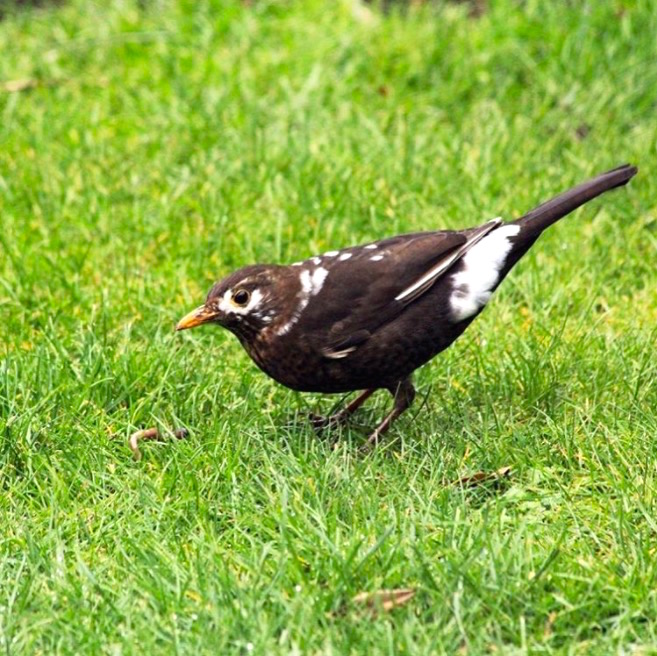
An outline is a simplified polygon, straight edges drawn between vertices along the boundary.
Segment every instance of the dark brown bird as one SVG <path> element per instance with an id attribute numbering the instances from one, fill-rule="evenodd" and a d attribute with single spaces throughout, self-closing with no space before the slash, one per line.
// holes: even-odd
<path id="1" fill-rule="evenodd" d="M 552 199 L 509 224 L 497 217 L 479 227 L 458 231 L 441 231 L 406 234 L 362 245 L 328 252 L 288 266 L 260 264 L 244 267 L 212 286 L 204 304 L 184 317 L 177 325 L 177 331 L 208 323 L 219 324 L 234 333 L 256 364 L 278 382 L 297 391 L 331 393 L 362 392 L 344 410 L 325 420 L 315 419 L 318 426 L 342 423 L 377 389 L 386 388 L 394 397 L 393 409 L 371 434 L 365 448 L 374 445 L 398 416 L 412 404 L 415 393 L 410 374 L 456 340 L 484 308 L 499 284 L 546 228 L 588 201 L 609 190 L 626 184 L 637 172 L 636 166 L 624 165 L 600 175 Z"/>

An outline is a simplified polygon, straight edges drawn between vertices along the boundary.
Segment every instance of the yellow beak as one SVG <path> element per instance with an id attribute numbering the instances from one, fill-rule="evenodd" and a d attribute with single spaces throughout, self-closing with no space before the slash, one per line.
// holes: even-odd
<path id="1" fill-rule="evenodd" d="M 216 312 L 208 308 L 204 305 L 195 309 L 183 317 L 176 326 L 176 331 L 184 330 L 192 328 L 210 321 L 216 316 Z"/>

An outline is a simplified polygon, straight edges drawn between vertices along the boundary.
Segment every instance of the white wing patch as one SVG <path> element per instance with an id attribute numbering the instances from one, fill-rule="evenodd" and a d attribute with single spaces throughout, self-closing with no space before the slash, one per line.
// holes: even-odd
<path id="1" fill-rule="evenodd" d="M 453 275 L 452 279 L 454 290 L 450 297 L 450 304 L 452 312 L 452 319 L 458 322 L 473 316 L 486 304 L 492 295 L 492 291 L 499 279 L 499 274 L 513 245 L 509 239 L 519 233 L 520 227 L 516 225 L 507 225 L 496 229 L 490 233 L 473 246 L 462 258 L 463 270 Z"/>
<path id="2" fill-rule="evenodd" d="M 481 226 L 474 236 L 473 236 L 461 247 L 456 250 L 449 256 L 441 260 L 423 276 L 396 296 L 394 300 L 408 302 L 418 295 L 421 294 L 433 284 L 443 272 L 447 271 L 463 254 L 468 252 L 491 231 L 503 221 L 498 217 Z"/>
<path id="3" fill-rule="evenodd" d="M 342 359 L 346 357 L 351 353 L 355 351 L 357 347 L 353 346 L 339 351 L 333 351 L 325 349 L 322 350 L 322 354 L 326 357 L 332 359 Z"/>

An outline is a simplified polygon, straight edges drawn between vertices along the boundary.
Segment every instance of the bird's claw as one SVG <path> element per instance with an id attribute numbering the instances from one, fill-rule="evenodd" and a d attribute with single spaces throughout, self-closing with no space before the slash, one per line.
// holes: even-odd
<path id="1" fill-rule="evenodd" d="M 378 445 L 381 437 L 376 430 L 375 432 L 370 435 L 366 441 L 359 447 L 358 451 L 360 455 L 369 455 Z"/>
<path id="2" fill-rule="evenodd" d="M 308 419 L 311 425 L 316 432 L 320 433 L 329 428 L 338 424 L 334 420 L 333 422 L 331 416 L 327 417 L 319 415 L 312 413 L 308 414 Z"/>

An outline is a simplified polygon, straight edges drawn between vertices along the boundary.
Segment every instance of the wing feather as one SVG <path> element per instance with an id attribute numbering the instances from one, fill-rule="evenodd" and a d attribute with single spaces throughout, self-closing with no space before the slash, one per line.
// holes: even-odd
<path id="1" fill-rule="evenodd" d="M 442 259 L 417 280 L 408 287 L 395 296 L 395 300 L 408 304 L 426 292 L 443 273 L 447 270 L 469 250 L 473 246 L 492 230 L 497 227 L 502 223 L 501 218 L 497 217 L 475 231 L 467 240 L 464 244 Z"/>
<path id="2" fill-rule="evenodd" d="M 313 296 L 304 311 L 302 319 L 304 339 L 325 358 L 342 359 L 352 354 L 380 328 L 397 317 L 411 303 L 421 296 L 477 242 L 501 223 L 500 219 L 495 219 L 476 229 L 458 232 L 445 231 L 408 234 L 341 251 L 341 255 L 349 253 L 349 258 L 331 253 L 331 257 L 322 257 L 320 264 L 309 260 L 315 266 L 323 267 L 328 271 L 321 290 Z"/>

